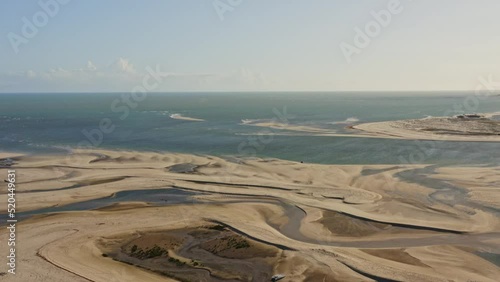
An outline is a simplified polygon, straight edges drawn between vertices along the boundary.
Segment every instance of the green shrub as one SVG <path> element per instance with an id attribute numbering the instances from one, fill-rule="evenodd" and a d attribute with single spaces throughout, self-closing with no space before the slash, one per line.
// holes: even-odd
<path id="1" fill-rule="evenodd" d="M 209 229 L 220 231 L 224 231 L 225 230 L 225 226 L 221 225 L 217 225 L 213 226 L 210 226 Z"/>

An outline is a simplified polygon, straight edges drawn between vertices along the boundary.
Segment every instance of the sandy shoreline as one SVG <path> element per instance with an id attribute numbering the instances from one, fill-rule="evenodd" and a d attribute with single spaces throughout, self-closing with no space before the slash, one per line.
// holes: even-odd
<path id="1" fill-rule="evenodd" d="M 253 133 L 242 133 L 237 135 L 265 136 L 268 135 L 294 136 L 311 136 L 334 137 L 376 138 L 391 139 L 419 140 L 457 142 L 500 142 L 500 132 L 494 135 L 458 134 L 448 134 L 432 132 L 433 130 L 426 131 L 410 129 L 403 123 L 416 121 L 431 120 L 429 119 L 416 120 L 388 121 L 381 122 L 365 123 L 345 127 L 349 131 L 341 132 L 339 130 L 303 125 L 296 125 L 277 122 L 251 122 L 242 123 L 241 125 L 263 128 L 259 132 Z M 487 118 L 497 114 L 488 114 Z"/>
<path id="2" fill-rule="evenodd" d="M 19 153 L 5 152 L 0 152 L 0 159 L 5 159 L 19 157 L 24 155 Z"/>
<path id="3" fill-rule="evenodd" d="M 74 155 L 18 156 L 14 166 L 18 175 L 18 214 L 111 196 L 122 191 L 173 189 L 190 191 L 183 202 L 177 203 L 168 198 L 149 203 L 133 198 L 90 211 L 68 211 L 47 216 L 39 215 L 18 223 L 19 257 L 30 261 L 16 277 L 27 282 L 34 274 L 41 281 L 177 281 L 142 268 L 118 262 L 101 255 L 122 239 L 137 233 L 162 232 L 166 234 L 184 228 L 194 228 L 218 221 L 247 238 L 252 238 L 270 246 L 280 245 L 296 251 L 284 251 L 280 260 L 272 263 L 272 273 L 286 273 L 289 281 L 305 281 L 313 277 L 319 281 L 368 281 L 371 277 L 407 281 L 429 281 L 462 280 L 494 281 L 500 272 L 498 266 L 473 254 L 478 250 L 500 254 L 500 221 L 498 215 L 498 195 L 495 184 L 500 182 L 499 167 L 452 168 L 435 167 L 430 174 L 420 175 L 426 165 L 333 165 L 305 164 L 275 159 L 243 160 L 239 163 L 212 156 L 199 156 L 183 154 L 96 150 L 92 151 L 76 151 Z M 414 178 L 433 179 L 455 185 L 457 190 L 441 190 L 413 182 Z M 197 254 L 178 250 L 181 259 Z M 6 202 L 6 193 L 1 193 L 0 200 Z M 1 230 L 0 236 L 5 236 L 7 231 Z M 0 251 L 6 252 L 4 244 Z"/>
<path id="4" fill-rule="evenodd" d="M 479 142 L 500 142 L 500 122 L 487 119 L 497 114 L 485 114 L 485 119 L 464 119 L 441 117 L 436 117 L 414 120 L 388 121 L 382 122 L 366 123 L 353 126 L 353 129 L 359 130 L 363 134 L 371 135 L 375 137 L 417 140 L 448 141 Z M 490 128 L 485 128 L 486 124 Z"/>

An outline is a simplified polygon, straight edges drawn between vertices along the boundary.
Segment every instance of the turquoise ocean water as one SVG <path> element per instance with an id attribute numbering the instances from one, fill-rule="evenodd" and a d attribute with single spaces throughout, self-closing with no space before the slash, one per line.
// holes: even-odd
<path id="1" fill-rule="evenodd" d="M 348 137 L 314 136 L 305 132 L 295 132 L 244 125 L 242 121 L 263 122 L 273 120 L 283 122 L 285 112 L 288 124 L 318 127 L 349 133 L 344 127 L 356 123 L 426 117 L 460 112 L 460 105 L 466 105 L 475 112 L 500 112 L 500 97 L 491 97 L 476 104 L 472 93 L 363 93 L 359 92 L 341 93 L 260 93 L 151 93 L 142 101 L 127 105 L 121 97 L 130 95 L 125 93 L 0 94 L 0 150 L 34 153 L 57 152 L 66 147 L 77 147 L 79 143 L 88 139 L 84 132 L 95 132 L 104 118 L 115 127 L 111 133 L 102 133 L 102 141 L 97 144 L 97 148 L 176 152 L 224 156 L 261 157 L 271 157 L 298 161 L 333 164 L 398 164 L 406 162 L 466 165 L 484 164 L 489 165 L 500 165 L 500 143 L 415 141 Z M 172 113 L 205 120 L 198 122 L 181 120 L 171 118 Z M 131 110 L 127 115 L 125 109 Z"/>

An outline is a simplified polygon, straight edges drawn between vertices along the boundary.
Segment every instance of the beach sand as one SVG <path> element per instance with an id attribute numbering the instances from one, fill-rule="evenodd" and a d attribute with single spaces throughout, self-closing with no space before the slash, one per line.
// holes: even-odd
<path id="1" fill-rule="evenodd" d="M 500 267 L 478 256 L 477 252 L 500 254 L 500 221 L 498 215 L 498 194 L 495 190 L 500 182 L 499 167 L 442 167 L 422 165 L 333 165 L 305 164 L 276 159 L 248 159 L 236 161 L 219 157 L 166 153 L 91 150 L 77 150 L 72 155 L 20 156 L 16 157 L 18 215 L 44 208 L 54 207 L 111 196 L 121 191 L 165 189 L 178 189 L 191 192 L 181 204 L 165 197 L 164 203 L 156 202 L 145 203 L 137 198 L 92 210 L 72 211 L 33 216 L 17 224 L 19 270 L 13 281 L 178 281 L 173 278 L 147 269 L 148 261 L 135 261 L 141 267 L 114 260 L 110 256 L 140 234 L 165 234 L 161 242 L 181 231 L 202 229 L 215 224 L 221 224 L 242 238 L 277 256 L 264 261 L 252 261 L 233 250 L 223 253 L 242 267 L 229 270 L 206 261 L 204 266 L 182 266 L 179 270 L 181 277 L 183 267 L 203 273 L 202 267 L 209 267 L 216 275 L 208 281 L 218 281 L 216 277 L 242 272 L 249 265 L 263 265 L 263 273 L 284 273 L 287 281 L 368 281 L 384 279 L 396 281 L 495 281 L 500 275 Z M 189 261 L 199 255 L 172 246 L 168 257 Z M 424 186 L 429 178 L 439 183 L 444 181 L 455 189 Z M 0 200 L 6 203 L 7 195 L 2 190 Z M 0 251 L 7 254 L 6 244 L 1 244 Z M 4 239 L 8 232 L 3 227 L 0 235 Z M 211 241 L 206 246 L 218 245 Z M 6 167 L 0 172 L 6 176 Z"/>
<path id="2" fill-rule="evenodd" d="M 484 114 L 485 118 L 479 119 L 461 119 L 453 117 L 435 117 L 420 119 L 393 121 L 366 123 L 353 126 L 352 128 L 358 131 L 357 133 L 370 135 L 374 137 L 419 140 L 448 141 L 485 142 L 500 142 L 500 121 L 494 121 L 487 118 L 497 114 Z"/>

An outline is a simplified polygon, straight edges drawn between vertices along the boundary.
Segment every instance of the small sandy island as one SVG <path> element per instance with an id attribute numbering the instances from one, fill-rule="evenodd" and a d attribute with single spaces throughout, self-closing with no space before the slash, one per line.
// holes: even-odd
<path id="1" fill-rule="evenodd" d="M 187 121 L 198 121 L 196 122 L 206 121 L 203 119 L 195 118 L 191 117 L 187 117 L 183 116 L 180 114 L 171 114 L 169 117 L 173 119 L 175 119 Z"/>
<path id="2" fill-rule="evenodd" d="M 487 142 L 500 142 L 500 120 L 498 120 L 496 114 L 492 114 L 478 115 L 475 114 L 471 115 L 460 115 L 453 117 L 432 117 L 421 119 L 417 119 L 368 123 L 353 126 L 352 128 L 362 131 L 362 133 L 383 138 L 394 138 L 423 140 L 456 141 Z"/>

